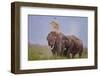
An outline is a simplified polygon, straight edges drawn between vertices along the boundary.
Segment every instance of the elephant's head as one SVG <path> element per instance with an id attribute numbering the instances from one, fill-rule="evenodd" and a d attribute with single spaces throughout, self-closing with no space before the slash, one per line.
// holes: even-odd
<path id="1" fill-rule="evenodd" d="M 56 32 L 50 32 L 47 37 L 48 43 L 48 45 L 52 48 L 53 48 L 56 42 L 56 37 L 57 39 L 56 34 Z"/>
<path id="2" fill-rule="evenodd" d="M 69 42 L 69 38 L 66 36 L 64 36 L 63 39 L 63 45 L 64 45 L 68 46 Z"/>

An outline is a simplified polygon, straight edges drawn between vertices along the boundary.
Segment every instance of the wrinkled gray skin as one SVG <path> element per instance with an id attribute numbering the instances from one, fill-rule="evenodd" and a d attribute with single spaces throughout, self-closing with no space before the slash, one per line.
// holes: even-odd
<path id="1" fill-rule="evenodd" d="M 49 33 L 47 37 L 48 43 L 48 44 L 52 49 L 51 50 L 53 55 L 58 56 L 66 56 L 70 58 L 71 58 L 70 54 L 72 54 L 72 57 L 73 59 L 78 52 L 80 58 L 82 55 L 83 49 L 83 45 L 82 41 L 73 35 L 67 36 L 62 35 L 64 34 L 57 34 L 57 33 L 53 31 Z"/>

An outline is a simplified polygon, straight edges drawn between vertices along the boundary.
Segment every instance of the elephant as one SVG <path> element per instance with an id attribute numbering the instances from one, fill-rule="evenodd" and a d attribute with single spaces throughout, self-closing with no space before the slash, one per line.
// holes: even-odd
<path id="1" fill-rule="evenodd" d="M 48 44 L 51 48 L 52 54 L 58 56 L 68 56 L 66 57 L 71 58 L 70 54 L 72 54 L 72 58 L 74 58 L 76 54 L 79 54 L 79 57 L 83 56 L 82 55 L 83 49 L 83 45 L 82 41 L 78 38 L 76 36 L 72 35 L 65 36 L 64 34 L 55 32 L 56 31 L 52 31 L 48 34 L 47 38 Z"/>
<path id="2" fill-rule="evenodd" d="M 64 48 L 63 47 L 62 45 L 64 42 L 62 38 L 63 36 L 63 34 L 59 33 L 59 34 L 53 31 L 52 31 L 48 34 L 47 38 L 48 42 L 48 44 L 51 48 L 52 54 L 55 55 L 60 56 L 64 53 L 62 52 Z"/>
<path id="3" fill-rule="evenodd" d="M 68 58 L 69 57 L 70 59 L 70 54 L 72 54 L 72 58 L 74 58 L 76 54 L 79 54 L 79 58 L 81 58 L 83 50 L 83 45 L 82 40 L 81 40 L 75 36 L 73 35 L 69 35 L 71 36 L 66 36 L 65 43 L 64 44 L 66 49 L 65 49 L 63 54 L 66 56 L 66 54 Z"/>

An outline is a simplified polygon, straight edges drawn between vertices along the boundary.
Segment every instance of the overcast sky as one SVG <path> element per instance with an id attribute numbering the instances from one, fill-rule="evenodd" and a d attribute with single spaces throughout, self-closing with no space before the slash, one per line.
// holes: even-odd
<path id="1" fill-rule="evenodd" d="M 88 18 L 86 17 L 82 17 L 66 16 L 51 16 L 35 15 L 29 15 L 28 18 L 28 42 L 32 44 L 41 44 L 45 45 L 46 44 L 47 46 L 47 42 L 46 38 L 48 34 L 51 30 L 50 24 L 56 17 L 56 19 L 59 23 L 60 24 L 60 28 L 61 32 L 65 34 L 66 35 L 74 35 L 81 39 L 83 42 L 84 46 L 86 46 L 87 48 L 88 43 L 87 45 L 88 35 Z"/>

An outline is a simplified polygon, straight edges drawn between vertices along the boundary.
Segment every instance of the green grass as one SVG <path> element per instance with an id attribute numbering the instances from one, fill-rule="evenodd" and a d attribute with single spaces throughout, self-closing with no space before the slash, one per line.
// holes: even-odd
<path id="1" fill-rule="evenodd" d="M 35 45 L 37 44 L 31 44 L 33 45 L 29 45 L 28 48 L 28 59 L 29 61 L 34 60 L 48 60 L 61 59 L 67 59 L 69 58 L 62 56 L 64 57 L 58 56 L 53 56 L 51 50 L 47 47 L 49 46 L 37 45 L 39 44 Z M 82 55 L 82 58 L 87 58 L 88 57 L 87 50 L 85 47 Z M 74 59 L 79 58 L 77 54 L 75 57 L 76 58 Z"/>
<path id="2" fill-rule="evenodd" d="M 49 47 L 38 45 L 31 45 L 30 47 L 29 45 L 28 52 L 28 60 L 44 60 L 42 59 L 46 60 L 51 58 L 52 57 L 52 53 L 51 52 L 48 48 Z"/>

